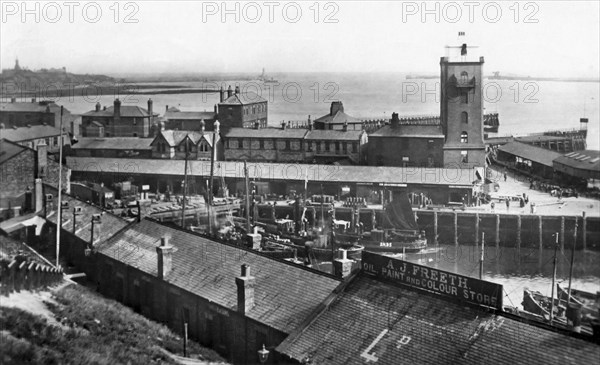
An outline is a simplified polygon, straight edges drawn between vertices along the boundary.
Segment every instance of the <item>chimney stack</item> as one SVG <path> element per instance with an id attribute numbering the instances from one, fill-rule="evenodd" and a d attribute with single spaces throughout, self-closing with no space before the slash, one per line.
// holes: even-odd
<path id="1" fill-rule="evenodd" d="M 42 179 L 46 177 L 47 169 L 47 146 L 43 139 L 41 141 L 37 146 L 37 178 L 42 178 Z"/>
<path id="2" fill-rule="evenodd" d="M 335 101 L 331 103 L 330 111 L 330 115 L 332 116 L 336 114 L 338 111 L 343 112 L 344 112 L 344 110 L 343 103 L 340 101 Z"/>
<path id="3" fill-rule="evenodd" d="M 118 98 L 114 100 L 114 117 L 115 119 L 120 118 L 120 109 L 121 103 L 119 99 Z"/>
<path id="4" fill-rule="evenodd" d="M 394 113 L 396 112 L 392 113 L 391 126 L 393 128 L 397 128 L 399 126 L 400 122 L 398 115 L 398 113 Z"/>
<path id="5" fill-rule="evenodd" d="M 231 85 L 229 85 L 227 91 L 227 98 L 231 97 L 233 94 L 233 89 L 232 91 Z"/>
<path id="6" fill-rule="evenodd" d="M 172 256 L 173 246 L 169 245 L 169 237 L 164 235 L 161 239 L 161 245 L 156 248 L 157 254 L 157 275 L 159 279 L 164 279 L 172 269 Z"/>
<path id="7" fill-rule="evenodd" d="M 224 99 L 225 92 L 223 86 L 221 86 L 219 92 L 220 99 L 220 103 L 222 103 L 223 102 L 225 98 Z"/>
<path id="8" fill-rule="evenodd" d="M 256 281 L 255 277 L 250 276 L 250 266 L 244 263 L 241 267 L 241 276 L 235 278 L 237 289 L 237 296 L 238 312 L 245 315 L 254 307 L 254 288 Z"/>
<path id="9" fill-rule="evenodd" d="M 281 123 L 281 129 L 284 130 L 286 129 L 286 123 L 287 122 L 283 121 Z"/>
<path id="10" fill-rule="evenodd" d="M 95 111 L 98 112 L 101 110 L 101 105 L 98 101 L 95 106 Z"/>
<path id="11" fill-rule="evenodd" d="M 347 120 L 345 123 L 344 121 L 343 127 L 343 131 L 346 131 L 344 132 L 348 131 L 348 125 Z"/>
<path id="12" fill-rule="evenodd" d="M 168 112 L 169 106 L 170 105 L 166 105 L 165 108 L 165 113 Z"/>
<path id="13" fill-rule="evenodd" d="M 336 259 L 333 263 L 334 269 L 334 274 L 339 277 L 346 278 L 351 273 L 352 269 L 353 260 L 347 259 L 347 251 L 343 249 L 338 249 L 341 254 L 341 258 Z"/>
<path id="14" fill-rule="evenodd" d="M 235 88 L 235 94 L 238 95 L 240 94 L 240 88 L 241 87 L 237 86 Z"/>

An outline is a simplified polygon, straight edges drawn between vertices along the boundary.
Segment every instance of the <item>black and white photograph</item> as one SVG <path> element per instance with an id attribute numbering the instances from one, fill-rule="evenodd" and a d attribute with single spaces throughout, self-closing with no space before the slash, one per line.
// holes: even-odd
<path id="1" fill-rule="evenodd" d="M 596 364 L 600 362 L 600 0 L 487 1 L 319 0 L 275 1 L 123 0 L 69 1 L 0 1 L 0 364 L 246 365 L 555 364 Z"/>

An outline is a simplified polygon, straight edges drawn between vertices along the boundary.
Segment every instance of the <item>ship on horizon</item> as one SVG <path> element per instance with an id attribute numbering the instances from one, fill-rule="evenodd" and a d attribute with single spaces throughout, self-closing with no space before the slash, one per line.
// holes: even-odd
<path id="1" fill-rule="evenodd" d="M 279 81 L 270 76 L 270 78 L 266 75 L 265 68 L 262 69 L 262 73 L 263 74 L 259 75 L 258 80 L 263 82 L 265 84 L 271 84 L 276 83 Z"/>

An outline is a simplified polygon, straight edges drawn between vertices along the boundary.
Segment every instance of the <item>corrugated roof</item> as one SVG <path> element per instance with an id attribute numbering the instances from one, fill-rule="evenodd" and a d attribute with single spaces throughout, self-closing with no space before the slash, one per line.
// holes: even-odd
<path id="1" fill-rule="evenodd" d="M 327 310 L 305 328 L 300 328 L 281 343 L 275 350 L 300 362 L 308 358 L 315 364 L 362 364 L 395 365 L 400 363 L 413 364 L 526 364 L 530 365 L 560 363 L 582 364 L 595 363 L 600 356 L 600 346 L 586 341 L 541 328 L 509 318 L 428 295 L 423 295 L 409 289 L 387 284 L 361 274 L 332 303 Z"/>
<path id="2" fill-rule="evenodd" d="M 514 155 L 546 166 L 553 167 L 553 160 L 561 156 L 562 154 L 558 152 L 520 142 L 513 141 L 498 147 L 498 150 L 508 154 Z"/>
<path id="3" fill-rule="evenodd" d="M 0 164 L 1 164 L 11 159 L 15 156 L 28 149 L 27 148 L 5 139 L 0 139 Z"/>
<path id="4" fill-rule="evenodd" d="M 346 122 L 350 124 L 355 123 L 362 123 L 362 121 L 345 113 L 344 111 L 339 110 L 333 115 L 327 114 L 319 118 L 314 121 L 315 123 L 336 124 L 342 124 Z"/>
<path id="5" fill-rule="evenodd" d="M 575 169 L 582 170 L 592 171 L 596 172 L 600 171 L 600 151 L 596 150 L 584 150 L 572 152 L 554 159 L 555 163 L 564 165 Z"/>
<path id="6" fill-rule="evenodd" d="M 90 149 L 99 150 L 103 149 L 118 150 L 152 150 L 151 143 L 154 140 L 150 138 L 126 137 L 109 137 L 105 138 L 80 138 L 76 144 L 72 145 L 72 149 Z"/>
<path id="7" fill-rule="evenodd" d="M 30 127 L 8 128 L 0 129 L 0 137 L 15 142 L 26 141 L 34 139 L 45 138 L 52 137 L 60 135 L 60 129 L 49 125 L 33 125 Z M 68 143 L 68 137 L 65 143 Z"/>
<path id="8" fill-rule="evenodd" d="M 244 105 L 262 102 L 268 102 L 263 97 L 253 92 L 250 91 L 248 92 L 236 94 L 235 92 L 231 97 L 226 98 L 223 102 L 219 103 L 221 105 Z"/>
<path id="9" fill-rule="evenodd" d="M 394 129 L 391 125 L 387 125 L 370 134 L 369 137 L 409 137 L 432 138 L 444 138 L 444 135 L 440 125 L 431 124 L 423 125 L 414 125 L 416 124 L 406 125 L 401 124 Z"/>
<path id="10" fill-rule="evenodd" d="M 151 117 L 147 109 L 138 106 L 126 105 L 120 105 L 120 117 Z M 104 110 L 97 111 L 93 110 L 87 112 L 83 114 L 83 116 L 114 117 L 114 105 Z M 153 113 L 156 117 L 159 114 Z"/>
<path id="11" fill-rule="evenodd" d="M 230 128 L 224 131 L 224 138 L 278 138 L 301 139 L 305 136 L 308 130 L 303 128 L 288 128 L 284 129 L 278 128 L 262 128 L 258 129 L 248 128 Z"/>
<path id="12" fill-rule="evenodd" d="M 457 169 L 377 166 L 346 166 L 285 163 L 258 163 L 248 162 L 250 179 L 304 181 L 308 173 L 309 181 L 317 182 L 377 183 L 447 185 L 452 186 L 471 187 L 476 178 L 474 169 Z M 131 174 L 154 175 L 158 174 L 184 176 L 184 160 L 137 159 L 76 157 L 68 156 L 67 161 L 68 166 L 74 171 L 94 171 L 115 173 L 121 171 Z M 240 178 L 244 177 L 243 168 L 243 162 L 229 161 L 220 161 L 215 164 L 215 176 L 236 177 Z M 192 176 L 210 176 L 210 161 L 188 161 L 189 170 Z"/>
<path id="13" fill-rule="evenodd" d="M 212 112 L 192 112 L 172 111 L 168 110 L 164 115 L 164 118 L 168 120 L 174 119 L 177 120 L 210 120 L 216 118 L 216 113 Z"/>
<path id="14" fill-rule="evenodd" d="M 286 262 L 272 259 L 261 255 L 253 251 L 219 243 L 182 230 L 165 226 L 153 221 L 145 219 L 125 229 L 98 247 L 98 252 L 108 256 L 151 275 L 157 275 L 157 258 L 156 247 L 160 246 L 162 236 L 168 236 L 170 245 L 174 246 L 172 257 L 172 270 L 166 276 L 165 281 L 173 285 L 233 311 L 237 311 L 237 290 L 235 278 L 239 276 L 241 264 L 250 264 L 250 274 L 256 278 L 254 289 L 255 306 L 247 313 L 248 317 L 265 324 L 285 333 L 289 333 L 296 327 L 340 284 L 339 280 Z"/>
<path id="15" fill-rule="evenodd" d="M 319 130 L 313 129 L 306 134 L 305 139 L 308 140 L 329 140 L 333 141 L 337 140 L 348 141 L 358 141 L 363 133 L 363 130 L 350 130 L 346 131 L 340 130 Z"/>

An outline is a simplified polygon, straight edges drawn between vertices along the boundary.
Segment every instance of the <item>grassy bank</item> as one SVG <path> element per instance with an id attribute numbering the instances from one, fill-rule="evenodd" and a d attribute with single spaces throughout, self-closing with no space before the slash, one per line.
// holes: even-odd
<path id="1" fill-rule="evenodd" d="M 23 310 L 19 308 L 0 307 L 0 364 L 40 363 L 47 364 L 173 364 L 176 363 L 157 348 L 160 347 L 182 356 L 182 340 L 165 326 L 151 321 L 115 301 L 104 298 L 79 285 L 69 285 L 55 292 L 54 297 L 55 303 L 44 302 L 61 325 L 51 325 L 46 318 Z M 194 358 L 215 362 L 223 362 L 222 358 L 212 350 L 204 348 L 193 342 L 188 342 L 188 353 Z"/>

